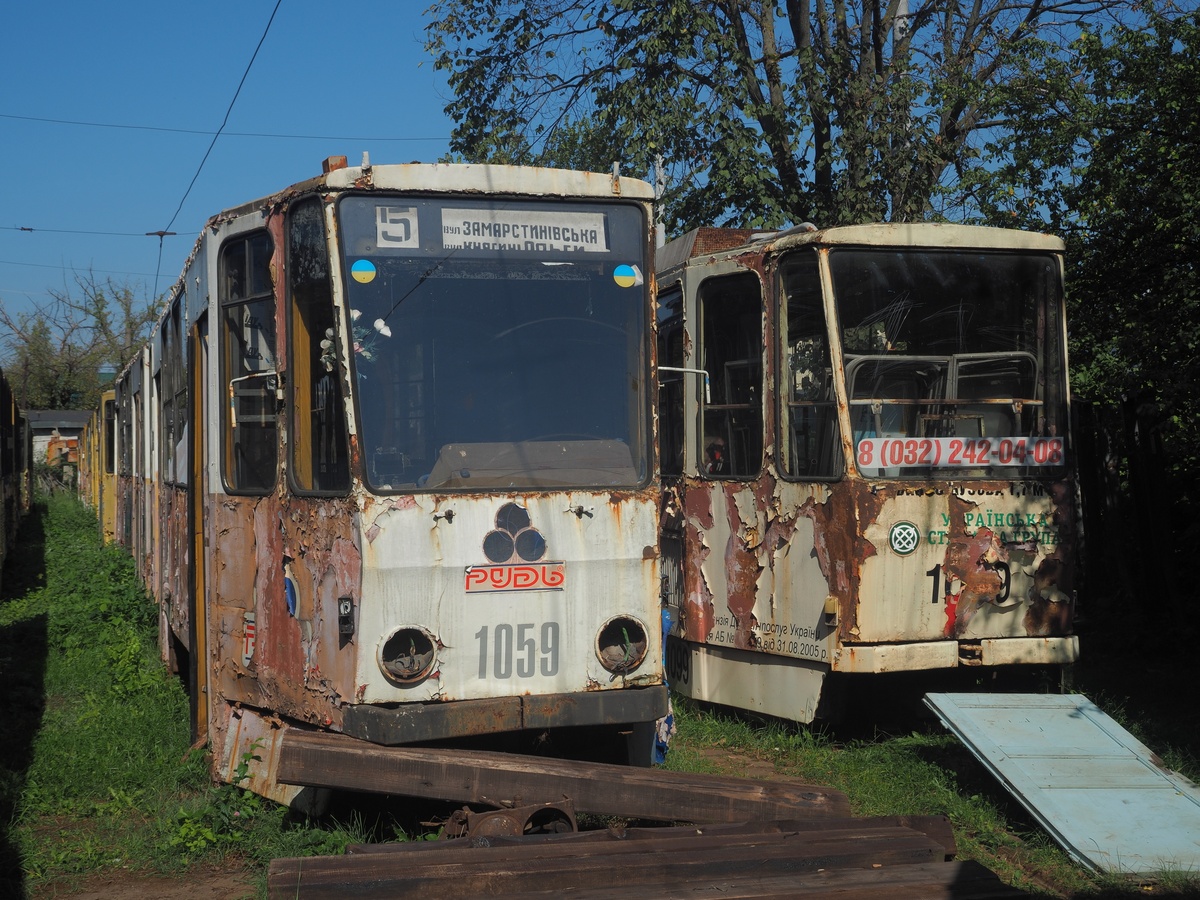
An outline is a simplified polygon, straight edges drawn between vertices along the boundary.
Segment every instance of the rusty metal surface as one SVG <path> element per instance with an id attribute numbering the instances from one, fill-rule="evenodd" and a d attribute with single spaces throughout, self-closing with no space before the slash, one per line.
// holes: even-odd
<path id="1" fill-rule="evenodd" d="M 550 802 L 478 812 L 465 807 L 452 813 L 443 827 L 440 837 L 444 840 L 515 837 L 531 834 L 557 834 L 578 832 L 578 824 L 573 804 L 568 800 Z"/>
<path id="2" fill-rule="evenodd" d="M 583 172 L 547 168 L 446 164 L 408 164 L 383 166 L 351 166 L 333 170 L 324 176 L 324 183 L 331 188 L 370 187 L 377 190 L 462 192 L 467 194 L 494 193 L 534 194 L 544 196 L 589 197 L 608 195 L 645 200 L 653 200 L 653 188 L 643 181 L 627 178 L 614 179 L 610 174 Z"/>
<path id="3" fill-rule="evenodd" d="M 342 729 L 345 734 L 382 745 L 395 745 L 524 730 L 540 730 L 565 727 L 604 725 L 620 726 L 632 722 L 653 722 L 669 712 L 666 686 L 657 686 L 616 691 L 573 692 L 564 694 L 485 698 L 438 704 L 402 704 L 393 708 L 368 704 L 356 704 L 345 707 Z"/>
<path id="4" fill-rule="evenodd" d="M 189 553 L 187 503 L 186 490 L 169 485 L 164 485 L 159 489 L 158 530 L 160 537 L 158 570 L 161 588 L 162 615 L 171 634 L 185 648 L 191 647 L 188 629 L 190 614 L 188 606 L 188 575 L 186 566 Z"/>
<path id="5" fill-rule="evenodd" d="M 764 287 L 762 345 L 763 458 L 738 480 L 704 475 L 695 456 L 703 401 L 700 379 L 684 382 L 685 475 L 664 485 L 660 512 L 667 591 L 675 639 L 667 653 L 673 683 L 690 696 L 810 722 L 828 673 L 881 672 L 987 665 L 983 660 L 1048 665 L 1074 661 L 1079 645 L 1072 635 L 1076 546 L 1074 492 L 1069 478 L 869 478 L 847 463 L 844 473 L 820 482 L 780 476 L 776 449 L 782 385 L 778 251 L 821 242 L 882 245 L 893 239 L 905 245 L 968 246 L 970 242 L 1059 253 L 1062 243 L 1041 236 L 991 230 L 915 229 L 911 231 L 871 227 L 760 238 L 705 228 L 667 248 L 671 268 L 658 267 L 661 281 L 682 286 L 683 358 L 674 365 L 698 366 L 699 295 L 705 280 L 752 272 Z M 844 385 L 835 393 L 844 458 L 853 460 Z M 905 545 L 891 543 L 896 528 L 911 536 Z M 831 365 L 842 364 L 839 349 Z"/>
<path id="6" fill-rule="evenodd" d="M 323 498 L 291 498 L 284 501 L 273 495 L 261 498 L 225 497 L 208 505 L 212 538 L 211 637 L 218 666 L 217 698 L 230 702 L 248 703 L 285 717 L 327 727 L 340 726 L 345 697 L 352 696 L 356 646 L 338 635 L 337 598 L 358 595 L 360 563 L 353 535 L 353 515 L 347 500 Z M 291 578 L 295 599 L 290 606 L 284 581 Z"/>
<path id="7" fill-rule="evenodd" d="M 547 559 L 555 560 L 554 581 L 535 591 L 508 590 L 498 581 L 488 592 L 464 595 L 464 574 L 487 566 L 484 540 L 497 529 L 497 516 L 514 501 L 492 494 L 416 495 L 362 500 L 363 596 L 359 628 L 365 642 L 357 662 L 355 700 L 384 703 L 602 691 L 662 683 L 657 542 L 657 490 L 619 492 L 576 491 L 521 496 L 520 508 L 545 541 Z M 434 673 L 420 684 L 396 684 L 381 671 L 378 659 L 383 641 L 399 625 L 420 629 L 436 639 Z M 642 663 L 616 677 L 604 668 L 596 641 L 607 620 L 618 614 L 630 615 L 644 629 L 647 644 Z M 502 631 L 527 649 L 515 653 L 499 641 Z M 411 598 L 429 598 L 426 604 L 414 604 Z M 521 566 L 497 566 L 511 572 Z"/>

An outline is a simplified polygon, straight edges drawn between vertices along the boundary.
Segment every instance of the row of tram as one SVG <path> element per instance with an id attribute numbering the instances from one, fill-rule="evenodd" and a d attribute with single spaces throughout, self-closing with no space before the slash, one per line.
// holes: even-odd
<path id="1" fill-rule="evenodd" d="M 660 749 L 670 687 L 694 698 L 808 723 L 837 675 L 1068 663 L 1078 651 L 1071 629 L 1074 496 L 1069 475 L 1061 243 L 1045 236 L 948 226 L 877 226 L 765 234 L 704 228 L 656 250 L 650 185 L 613 175 L 495 166 L 443 165 L 355 166 L 333 157 L 318 177 L 213 217 L 198 239 L 149 342 L 121 373 L 84 440 L 84 489 L 108 536 L 130 550 L 159 609 L 163 660 L 189 684 L 195 737 L 210 742 L 216 776 L 232 781 L 252 758 L 250 788 L 286 803 L 300 790 L 276 781 L 280 744 L 289 729 L 321 729 L 384 745 L 472 740 L 507 748 L 621 746 L 630 762 L 648 764 Z"/>
<path id="2" fill-rule="evenodd" d="M 0 574 L 15 544 L 20 525 L 32 502 L 32 432 L 27 418 L 17 401 L 17 397 L 4 373 L 0 371 L 0 505 Z"/>

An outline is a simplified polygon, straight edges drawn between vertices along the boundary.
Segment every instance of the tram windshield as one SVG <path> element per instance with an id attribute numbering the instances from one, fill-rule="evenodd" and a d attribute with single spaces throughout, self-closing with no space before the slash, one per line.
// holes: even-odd
<path id="1" fill-rule="evenodd" d="M 373 490 L 388 491 L 637 486 L 649 477 L 646 334 L 649 305 L 644 277 L 647 243 L 643 210 L 634 204 L 348 196 L 338 206 L 353 339 L 352 367 L 365 478 Z"/>
<path id="2" fill-rule="evenodd" d="M 1066 408 L 1062 341 L 1060 272 L 1057 258 L 1051 254 L 890 248 L 884 249 L 834 249 L 829 257 L 842 343 L 854 449 L 859 470 L 868 477 L 908 476 L 937 469 L 952 477 L 1011 477 L 1059 469 L 1065 464 Z"/>

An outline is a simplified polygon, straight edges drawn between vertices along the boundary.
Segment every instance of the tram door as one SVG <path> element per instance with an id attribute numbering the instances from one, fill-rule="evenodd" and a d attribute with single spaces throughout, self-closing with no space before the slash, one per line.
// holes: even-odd
<path id="1" fill-rule="evenodd" d="M 190 709 L 193 740 L 207 738 L 208 724 L 207 630 L 204 537 L 204 501 L 207 493 L 205 440 L 207 416 L 208 326 L 206 313 L 200 317 L 189 333 L 187 358 L 190 362 L 188 390 L 188 412 L 189 432 L 186 468 L 187 478 L 189 627 L 191 651 L 189 658 Z"/>

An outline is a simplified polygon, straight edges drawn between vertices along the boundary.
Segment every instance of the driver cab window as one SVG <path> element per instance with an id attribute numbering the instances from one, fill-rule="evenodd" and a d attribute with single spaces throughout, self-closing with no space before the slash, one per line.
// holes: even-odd
<path id="1" fill-rule="evenodd" d="M 224 423 L 223 473 L 227 489 L 235 493 L 266 494 L 274 487 L 277 472 L 276 397 L 277 378 L 275 362 L 276 336 L 275 302 L 270 267 L 272 243 L 268 232 L 259 231 L 237 237 L 223 245 L 219 261 L 219 293 L 223 349 Z"/>

